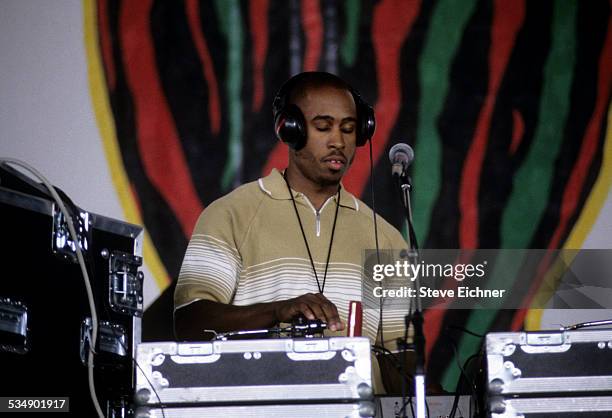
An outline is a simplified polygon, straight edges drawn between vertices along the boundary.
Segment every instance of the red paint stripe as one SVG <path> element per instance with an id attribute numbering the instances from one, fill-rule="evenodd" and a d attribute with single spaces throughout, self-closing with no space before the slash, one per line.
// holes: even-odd
<path id="1" fill-rule="evenodd" d="M 203 71 L 208 87 L 208 94 L 209 98 L 208 107 L 212 133 L 216 135 L 220 132 L 220 121 L 221 117 L 219 91 L 212 61 L 203 31 L 200 25 L 200 13 L 198 0 L 187 0 L 186 5 L 186 11 L 189 27 L 200 59 L 203 65 Z"/>
<path id="2" fill-rule="evenodd" d="M 376 60 L 376 69 L 378 88 L 378 99 L 375 104 L 377 123 L 375 138 L 372 143 L 374 165 L 378 162 L 389 141 L 389 134 L 396 122 L 402 100 L 407 101 L 412 98 L 401 98 L 400 71 L 400 53 L 405 41 L 420 10 L 421 1 L 384 0 L 375 6 L 372 25 L 372 39 Z M 348 174 L 343 181 L 346 188 L 356 195 L 361 196 L 370 176 L 369 169 L 369 146 L 358 148 L 355 160 Z M 363 80 L 364 85 L 372 80 Z"/>
<path id="3" fill-rule="evenodd" d="M 524 320 L 528 312 L 528 309 L 520 309 L 522 310 L 518 310 L 513 319 L 513 321 L 510 327 L 511 332 L 512 331 L 519 331 L 523 329 L 524 324 Z"/>
<path id="4" fill-rule="evenodd" d="M 303 29 L 304 29 L 305 41 L 304 66 L 303 64 L 304 71 L 317 71 L 318 65 L 321 54 L 323 37 L 323 26 L 320 9 L 319 0 L 301 1 L 301 9 Z"/>
<path id="5" fill-rule="evenodd" d="M 250 0 L 249 18 L 253 48 L 253 87 L 252 110 L 259 111 L 262 105 L 264 96 L 264 68 L 268 47 L 268 16 L 269 0 Z"/>
<path id="6" fill-rule="evenodd" d="M 487 95 L 477 122 L 474 139 L 467 154 L 462 174 L 459 197 L 460 218 L 459 233 L 460 248 L 477 248 L 479 244 L 478 239 L 478 198 L 481 172 L 485 153 L 487 146 L 491 120 L 496 97 L 519 29 L 524 19 L 525 11 L 524 1 L 510 2 L 503 0 L 495 0 L 489 59 L 490 75 Z"/>
<path id="7" fill-rule="evenodd" d="M 512 139 L 509 151 L 510 155 L 514 155 L 515 154 L 523 139 L 525 126 L 523 117 L 519 111 L 513 108 L 512 112 L 513 122 Z"/>
<path id="8" fill-rule="evenodd" d="M 548 248 L 558 248 L 562 237 L 566 231 L 570 218 L 574 216 L 589 170 L 595 156 L 598 147 L 603 118 L 607 109 L 610 92 L 612 73 L 609 66 L 612 61 L 612 24 L 609 24 L 605 46 L 601 56 L 599 65 L 598 94 L 595 108 L 586 130 L 577 159 L 564 192 L 559 222 Z"/>
<path id="9" fill-rule="evenodd" d="M 108 7 L 107 0 L 98 0 L 98 29 L 100 37 L 100 44 L 102 59 L 105 69 L 107 83 L 110 91 L 114 91 L 116 84 L 116 75 L 114 59 L 113 60 L 112 45 L 110 31 L 110 25 L 108 15 Z"/>
<path id="10" fill-rule="evenodd" d="M 570 219 L 575 215 L 590 167 L 595 157 L 598 147 L 604 118 L 607 112 L 612 83 L 612 72 L 610 72 L 610 62 L 612 62 L 612 18 L 609 21 L 605 44 L 600 57 L 599 66 L 597 97 L 594 111 L 585 131 L 578 157 L 564 191 L 560 213 L 560 220 L 547 248 L 552 249 L 559 248 L 562 244 L 561 240 L 566 235 Z M 528 294 L 528 302 L 531 303 L 541 285 L 543 277 L 533 283 Z M 527 311 L 517 313 L 513 323 L 513 327 L 522 326 Z"/>
<path id="11" fill-rule="evenodd" d="M 120 14 L 120 31 L 123 59 L 125 66 L 127 84 L 133 94 L 137 142 L 146 174 L 176 215 L 186 237 L 190 236 L 192 230 L 199 215 L 203 208 L 194 188 L 172 116 L 156 72 L 156 64 L 154 46 L 151 38 L 149 17 L 153 0 L 122 2 Z"/>
<path id="12" fill-rule="evenodd" d="M 448 302 L 447 304 L 443 304 L 436 308 L 425 311 L 424 318 L 424 323 L 425 325 L 423 331 L 425 338 L 426 361 L 430 362 L 431 354 L 440 336 L 442 323 L 443 325 L 444 318 L 448 311 Z"/>

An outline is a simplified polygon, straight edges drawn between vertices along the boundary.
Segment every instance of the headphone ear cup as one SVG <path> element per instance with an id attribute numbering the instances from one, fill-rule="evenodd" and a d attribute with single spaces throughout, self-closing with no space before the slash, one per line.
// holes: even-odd
<path id="1" fill-rule="evenodd" d="M 358 124 L 359 122 L 359 135 L 356 142 L 356 146 L 363 146 L 367 141 L 372 139 L 375 131 L 375 117 L 373 108 L 368 104 L 360 100 L 359 107 Z"/>
<path id="2" fill-rule="evenodd" d="M 279 111 L 277 113 L 275 117 L 275 131 L 277 138 L 285 143 L 291 148 L 295 150 L 299 150 L 305 146 L 307 137 L 304 117 L 299 107 L 294 104 L 289 104 Z"/>

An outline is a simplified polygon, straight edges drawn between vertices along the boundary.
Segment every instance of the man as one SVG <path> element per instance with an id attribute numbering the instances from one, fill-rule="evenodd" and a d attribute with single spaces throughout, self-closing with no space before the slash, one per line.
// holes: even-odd
<path id="1" fill-rule="evenodd" d="M 201 340 L 205 338 L 204 330 L 224 331 L 269 328 L 301 314 L 310 319 L 320 319 L 328 324 L 328 329 L 340 335 L 346 326 L 349 300 L 361 300 L 362 259 L 364 250 L 376 248 L 372 210 L 342 187 L 341 180 L 352 162 L 358 145 L 362 145 L 371 137 L 374 127 L 373 112 L 344 81 L 328 73 L 312 72 L 299 74 L 284 85 L 275 99 L 275 127 L 278 137 L 289 144 L 289 163 L 284 173 L 275 170 L 268 176 L 242 186 L 208 206 L 199 218 L 187 250 L 175 291 L 175 331 L 179 339 Z M 379 217 L 377 221 L 380 248 L 391 249 L 405 248 L 406 244 L 399 232 Z M 364 310 L 364 334 L 376 342 L 378 326 L 378 311 Z M 393 330 L 385 331 L 385 338 L 401 335 L 403 327 L 400 315 Z"/>

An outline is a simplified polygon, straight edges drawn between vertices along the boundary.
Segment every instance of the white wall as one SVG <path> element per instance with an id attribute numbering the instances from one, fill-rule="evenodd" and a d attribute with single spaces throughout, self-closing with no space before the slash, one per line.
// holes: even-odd
<path id="1" fill-rule="evenodd" d="M 0 156 L 18 158 L 32 165 L 54 184 L 66 192 L 76 204 L 86 210 L 121 220 L 125 218 L 112 182 L 92 108 L 87 75 L 87 67 L 84 41 L 82 4 L 80 0 L 0 0 Z M 157 297 L 159 290 L 153 280 L 145 280 L 145 300 L 147 305 Z M 145 277 L 151 278 L 149 271 L 144 268 Z"/>

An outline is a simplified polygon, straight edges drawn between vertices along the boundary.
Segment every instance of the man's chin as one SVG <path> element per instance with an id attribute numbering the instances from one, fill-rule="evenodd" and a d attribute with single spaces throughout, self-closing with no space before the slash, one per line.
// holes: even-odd
<path id="1" fill-rule="evenodd" d="M 345 171 L 344 170 L 340 170 L 336 171 L 328 170 L 329 171 L 322 176 L 321 177 L 322 183 L 325 185 L 335 185 L 339 184 L 343 177 L 345 173 Z"/>

